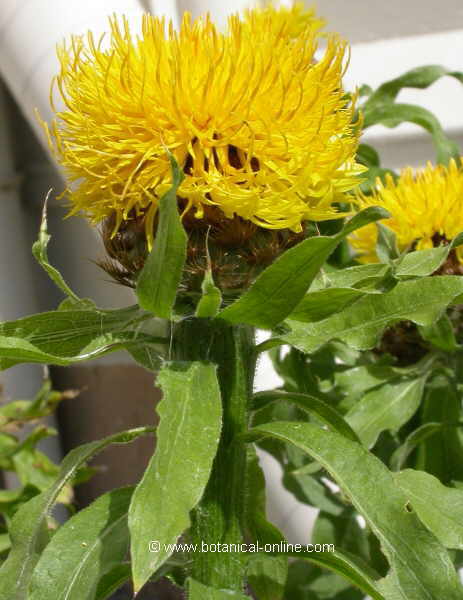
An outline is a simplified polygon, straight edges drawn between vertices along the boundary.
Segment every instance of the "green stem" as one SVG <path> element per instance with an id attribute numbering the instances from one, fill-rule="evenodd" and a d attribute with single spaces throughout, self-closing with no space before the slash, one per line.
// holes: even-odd
<path id="1" fill-rule="evenodd" d="M 255 366 L 254 333 L 251 328 L 244 326 L 233 326 L 217 320 L 193 318 L 183 321 L 175 326 L 173 337 L 174 356 L 178 360 L 204 360 L 216 363 L 223 404 L 223 424 L 221 438 L 210 479 L 201 502 L 192 514 L 191 541 L 199 546 L 194 555 L 191 575 L 194 579 L 212 587 L 239 590 L 243 588 L 244 575 L 243 554 L 238 552 L 200 552 L 199 548 L 210 548 L 210 544 L 242 544 L 245 519 L 246 444 L 236 438 L 247 429 Z"/>

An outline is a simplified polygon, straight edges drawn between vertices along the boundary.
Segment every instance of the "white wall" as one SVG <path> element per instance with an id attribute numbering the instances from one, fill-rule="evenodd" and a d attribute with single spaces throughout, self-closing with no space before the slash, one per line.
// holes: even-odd
<path id="1" fill-rule="evenodd" d="M 328 29 L 338 31 L 352 43 L 352 59 L 346 78 L 347 86 L 353 88 L 363 83 L 375 86 L 413 67 L 425 64 L 442 64 L 452 69 L 463 70 L 463 2 L 459 0 L 367 0 L 318 0 L 318 12 L 329 20 Z M 50 115 L 48 105 L 49 82 L 57 67 L 55 44 L 72 33 L 83 33 L 89 28 L 99 31 L 106 29 L 107 14 L 116 11 L 137 18 L 148 8 L 159 15 L 163 13 L 177 21 L 182 10 L 189 9 L 195 15 L 208 10 L 220 24 L 224 24 L 227 13 L 247 6 L 246 0 L 177 0 L 132 0 L 0 0 L 0 72 L 29 122 L 38 131 L 32 110 L 37 106 L 45 118 Z M 386 164 L 395 167 L 407 164 L 422 164 L 433 155 L 432 147 L 416 126 L 400 126 L 393 132 L 377 127 L 365 136 L 379 148 Z M 455 81 L 448 79 L 439 82 L 426 92 L 406 91 L 400 98 L 407 102 L 419 102 L 436 113 L 453 138 L 463 143 L 463 87 Z M 304 541 L 308 534 L 311 512 L 293 500 L 278 486 L 279 468 L 268 458 L 264 458 L 271 487 L 270 492 L 270 512 L 277 523 L 285 529 L 290 539 Z M 270 388 L 277 383 L 268 362 L 263 361 L 258 376 L 258 389 Z M 79 243 L 81 234 L 70 235 L 67 250 L 69 275 L 82 268 L 72 259 L 74 243 Z M 91 272 L 80 272 L 81 286 L 91 281 Z M 27 270 L 26 266 L 15 271 L 18 285 Z M 0 299 L 0 312 L 5 312 Z"/>
<path id="2" fill-rule="evenodd" d="M 463 3 L 459 0 L 443 0 L 439 2 L 435 0 L 317 0 L 318 13 L 327 19 L 330 29 L 338 31 L 353 44 L 364 42 L 372 42 L 383 39 L 407 37 L 463 28 Z M 314 2 L 306 1 L 307 6 L 312 6 Z"/>
<path id="3" fill-rule="evenodd" d="M 459 0 L 444 0 L 440 2 L 433 0 L 371 0 L 367 2 L 338 0 L 318 0 L 318 12 L 328 20 L 327 29 L 338 32 L 350 41 L 352 49 L 351 61 L 345 79 L 346 86 L 352 89 L 361 84 L 365 83 L 375 87 L 387 80 L 395 77 L 412 68 L 428 64 L 440 64 L 452 70 L 463 71 L 463 2 Z M 417 125 L 405 124 L 391 130 L 378 125 L 367 132 L 364 139 L 374 144 L 380 150 L 385 166 L 398 167 L 406 164 L 421 165 L 429 159 L 434 159 L 434 151 L 428 138 Z M 435 113 L 450 136 L 462 146 L 463 142 L 463 85 L 450 77 L 439 81 L 427 90 L 407 90 L 401 93 L 400 101 L 419 104 Z"/>

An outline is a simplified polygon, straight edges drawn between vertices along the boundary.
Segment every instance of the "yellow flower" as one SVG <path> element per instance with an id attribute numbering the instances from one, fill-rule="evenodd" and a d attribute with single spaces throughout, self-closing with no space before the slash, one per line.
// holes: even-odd
<path id="1" fill-rule="evenodd" d="M 375 192 L 369 196 L 356 192 L 359 208 L 377 205 L 384 207 L 391 214 L 391 218 L 383 220 L 383 224 L 395 232 L 399 250 L 403 251 L 407 249 L 418 250 L 432 247 L 448 242 L 463 230 L 463 169 L 457 166 L 455 161 L 451 160 L 449 166 L 427 164 L 426 168 L 416 171 L 409 167 L 403 170 L 397 182 L 388 174 L 384 184 L 378 178 Z M 354 250 L 359 254 L 358 259 L 362 262 L 378 262 L 376 252 L 377 230 L 376 225 L 368 225 L 352 234 L 349 241 Z M 463 255 L 459 247 L 456 254 L 463 263 Z"/>
<path id="2" fill-rule="evenodd" d="M 48 137 L 73 186 L 68 192 L 73 214 L 81 211 L 95 224 L 110 216 L 115 222 L 114 234 L 125 220 L 142 217 L 150 246 L 159 197 L 171 186 L 171 171 L 166 149 L 170 150 L 186 175 L 177 195 L 184 214 L 190 211 L 197 219 L 207 215 L 206 206 L 217 206 L 228 219 L 237 216 L 264 228 L 300 230 L 304 220 L 322 220 L 340 216 L 333 204 L 344 199 L 344 193 L 359 184 L 358 174 L 364 170 L 354 159 L 359 133 L 352 122 L 355 100 L 348 98 L 342 88 L 346 44 L 333 35 L 320 34 L 321 22 L 299 4 L 290 9 L 263 8 L 248 11 L 243 19 L 231 15 L 226 32 L 219 32 L 208 16 L 194 21 L 186 13 L 179 33 L 159 18 L 144 15 L 141 38 L 131 35 L 127 21 L 112 18 L 109 45 L 102 38 L 97 44 L 90 32 L 85 40 L 75 36 L 70 45 L 59 48 L 60 72 L 56 81 L 65 106 L 53 123 Z M 314 58 L 321 36 L 327 45 L 322 56 Z"/>

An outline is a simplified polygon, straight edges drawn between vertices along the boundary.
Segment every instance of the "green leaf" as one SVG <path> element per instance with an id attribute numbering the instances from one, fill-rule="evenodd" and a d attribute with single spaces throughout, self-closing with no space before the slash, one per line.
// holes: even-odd
<path id="1" fill-rule="evenodd" d="M 147 341 L 142 344 L 129 344 L 126 349 L 136 362 L 149 371 L 157 373 L 162 365 L 163 359 L 162 353 L 159 350 L 159 346 L 155 344 L 151 344 Z"/>
<path id="2" fill-rule="evenodd" d="M 34 362 L 67 366 L 75 362 L 83 361 L 126 346 L 136 346 L 144 342 L 150 342 L 152 338 L 138 332 L 137 326 L 152 315 L 141 310 L 136 306 L 113 310 L 88 309 L 45 312 L 13 321 L 0 323 L 0 369 L 4 369 L 23 362 Z"/>
<path id="3" fill-rule="evenodd" d="M 284 552 L 285 555 L 294 558 L 303 559 L 329 570 L 341 576 L 348 581 L 361 590 L 374 600 L 387 600 L 378 592 L 375 581 L 371 578 L 371 570 L 357 559 L 347 553 L 339 551 L 327 552 L 303 551 L 294 551 Z"/>
<path id="4" fill-rule="evenodd" d="M 376 252 L 380 261 L 384 263 L 388 263 L 399 257 L 399 253 L 396 236 L 395 232 L 388 227 L 381 223 L 376 223 L 376 225 L 378 232 L 376 247 Z"/>
<path id="5" fill-rule="evenodd" d="M 453 325 L 448 316 L 444 313 L 436 323 L 426 326 L 419 327 L 419 332 L 422 338 L 441 350 L 445 352 L 454 352 L 460 349 L 460 346 L 457 342 Z"/>
<path id="6" fill-rule="evenodd" d="M 363 110 L 364 119 L 362 128 L 366 129 L 372 125 L 381 124 L 389 128 L 393 128 L 405 122 L 411 122 L 425 129 L 431 134 L 436 150 L 437 162 L 447 164 L 452 157 L 459 161 L 460 150 L 457 144 L 447 137 L 438 119 L 429 111 L 421 106 L 409 104 L 387 103 L 386 104 L 372 105 L 365 106 Z"/>
<path id="7" fill-rule="evenodd" d="M 71 399 L 77 396 L 78 392 L 74 390 L 67 390 L 63 392 L 52 390 L 51 382 L 48 378 L 43 384 L 41 388 L 33 400 L 16 400 L 0 406 L 0 427 L 10 423 L 22 424 L 49 415 L 56 409 L 57 405 L 65 399 Z"/>
<path id="8" fill-rule="evenodd" d="M 79 298 L 71 289 L 67 284 L 59 271 L 49 263 L 47 251 L 47 247 L 51 237 L 47 229 L 47 205 L 51 190 L 48 193 L 44 203 L 41 222 L 38 239 L 32 246 L 32 251 L 33 255 L 42 268 L 44 269 L 55 284 L 70 298 L 79 303 Z"/>
<path id="9" fill-rule="evenodd" d="M 371 364 L 373 365 L 363 365 L 350 368 L 335 374 L 336 388 L 345 395 L 356 395 L 361 394 L 390 380 L 407 375 L 413 374 L 420 370 L 417 368 L 400 368 L 383 365 Z"/>
<path id="10" fill-rule="evenodd" d="M 339 514 L 327 513 L 323 511 L 319 512 L 312 531 L 311 540 L 312 544 L 333 544 L 335 548 L 359 556 L 365 561 L 369 560 L 370 556 L 368 537 L 368 530 L 360 525 L 358 521 L 358 514 L 352 506 L 345 507 Z M 376 574 L 374 579 L 379 578 Z"/>
<path id="11" fill-rule="evenodd" d="M 391 470 L 396 471 L 401 470 L 411 453 L 423 442 L 430 437 L 445 429 L 449 429 L 453 425 L 441 423 L 426 423 L 415 430 L 405 439 L 404 443 L 397 448 L 391 456 L 390 463 Z"/>
<path id="12" fill-rule="evenodd" d="M 284 465 L 283 485 L 298 501 L 318 509 L 326 514 L 337 516 L 343 512 L 344 506 L 333 491 L 327 486 L 318 473 L 315 476 L 309 473 L 305 472 L 307 468 L 314 470 L 316 463 L 311 462 L 299 469 L 294 469 L 292 464 Z"/>
<path id="13" fill-rule="evenodd" d="M 411 469 L 407 469 L 398 473 L 394 477 L 395 481 L 404 492 L 413 508 L 417 513 L 420 519 L 445 547 L 463 550 L 463 490 L 447 487 L 441 484 L 437 478 L 427 473 Z"/>
<path id="14" fill-rule="evenodd" d="M 130 563 L 121 563 L 110 570 L 100 580 L 95 596 L 95 600 L 109 600 L 118 589 L 130 579 L 131 575 L 131 570 Z"/>
<path id="15" fill-rule="evenodd" d="M 364 296 L 367 292 L 353 288 L 329 288 L 307 293 L 288 318 L 302 322 L 312 322 L 319 321 L 331 315 L 340 311 L 354 303 L 355 301 Z"/>
<path id="16" fill-rule="evenodd" d="M 331 340 L 337 339 L 352 347 L 360 350 L 374 347 L 380 335 L 385 328 L 402 320 L 410 320 L 419 325 L 430 325 L 440 318 L 442 312 L 463 292 L 463 279 L 451 276 L 430 277 L 398 283 L 390 292 L 382 294 L 368 294 L 344 310 L 325 319 L 314 323 L 301 323 L 291 320 L 287 321 L 292 331 L 280 336 L 283 341 L 307 353 L 312 352 Z"/>
<path id="17" fill-rule="evenodd" d="M 276 543 L 284 541 L 284 537 L 273 524 L 266 519 L 266 505 L 265 480 L 255 449 L 249 445 L 247 451 L 247 458 L 246 467 L 247 471 L 246 480 L 247 484 L 244 488 L 246 507 L 244 513 L 246 517 L 246 536 L 253 543 L 257 544 Z M 282 600 L 288 569 L 288 560 L 284 557 L 274 557 L 261 552 L 249 555 L 246 571 L 247 579 L 255 595 L 261 600 Z"/>
<path id="18" fill-rule="evenodd" d="M 273 391 L 265 391 L 256 393 L 253 397 L 253 404 L 255 411 L 271 403 L 276 402 L 287 401 L 293 403 L 303 410 L 315 416 L 335 431 L 344 436 L 354 441 L 359 441 L 359 438 L 349 424 L 337 411 L 328 404 L 322 400 L 306 394 L 295 393 L 291 392 L 289 393 L 282 391 L 277 390 Z"/>
<path id="19" fill-rule="evenodd" d="M 373 105 L 390 103 L 395 100 L 399 92 L 404 88 L 412 88 L 425 89 L 431 85 L 440 78 L 444 76 L 451 76 L 463 83 L 463 73 L 449 70 L 439 65 L 429 65 L 413 69 L 394 79 L 384 83 L 375 91 L 370 96 L 364 106 L 366 109 Z"/>
<path id="20" fill-rule="evenodd" d="M 11 544 L 10 539 L 8 533 L 0 533 L 0 555 L 11 549 Z"/>
<path id="21" fill-rule="evenodd" d="M 205 585 L 191 578 L 189 578 L 187 582 L 188 596 L 188 600 L 249 600 L 250 597 L 239 592 L 231 590 L 225 590 L 213 588 Z"/>
<path id="22" fill-rule="evenodd" d="M 204 278 L 202 284 L 202 295 L 197 305 L 196 309 L 195 316 L 201 318 L 212 318 L 216 316 L 219 310 L 222 300 L 220 289 L 215 286 L 211 269 L 209 268 L 204 274 Z"/>
<path id="23" fill-rule="evenodd" d="M 232 304 L 221 311 L 218 315 L 227 321 L 234 323 L 244 323 L 267 329 L 271 329 L 286 318 L 300 302 L 323 264 L 339 243 L 355 230 L 367 224 L 389 216 L 381 207 L 371 207 L 355 215 L 339 233 L 331 237 L 313 237 L 301 242 L 285 252 L 263 271 L 248 291 Z"/>
<path id="24" fill-rule="evenodd" d="M 43 491 L 48 488 L 57 476 L 59 469 L 46 455 L 35 448 L 31 447 L 27 447 L 21 449 L 14 454 L 12 458 L 15 471 L 22 485 L 29 484 L 35 486 L 38 490 Z"/>
<path id="25" fill-rule="evenodd" d="M 361 591 L 353 587 L 344 579 L 340 576 L 332 572 L 327 572 L 315 564 L 309 564 L 304 560 L 293 560 L 289 566 L 289 571 L 287 583 L 285 591 L 285 598 L 293 600 L 364 600 L 365 596 Z"/>
<path id="26" fill-rule="evenodd" d="M 278 556 L 274 557 L 264 553 L 258 553 L 251 556 L 248 563 L 246 572 L 248 582 L 255 596 L 261 600 L 283 600 L 287 571 L 287 559 Z"/>
<path id="27" fill-rule="evenodd" d="M 386 180 L 386 176 L 389 175 L 394 181 L 398 179 L 398 174 L 394 171 L 390 169 L 372 166 L 361 176 L 363 180 L 358 190 L 367 195 L 371 194 L 376 187 L 377 181 L 379 179 L 383 182 L 387 181 Z"/>
<path id="28" fill-rule="evenodd" d="M 29 600 L 80 600 L 94 597 L 98 583 L 103 575 L 122 561 L 127 551 L 129 540 L 127 522 L 127 515 L 133 488 L 125 488 L 111 491 L 101 496 L 88 507 L 79 512 L 59 528 L 42 554 L 31 579 Z"/>
<path id="29" fill-rule="evenodd" d="M 0 432 L 0 460 L 3 460 L 5 458 L 9 458 L 14 452 L 17 448 L 19 443 L 16 437 L 8 433 Z"/>
<path id="30" fill-rule="evenodd" d="M 374 288 L 387 277 L 391 274 L 391 268 L 389 265 L 380 263 L 372 263 L 338 270 L 324 274 L 323 278 L 317 278 L 311 287 L 310 293 L 319 289 L 328 288 L 356 288 L 361 290 Z"/>
<path id="31" fill-rule="evenodd" d="M 421 277 L 430 275 L 436 271 L 447 257 L 449 252 L 448 246 L 441 246 L 441 247 L 425 249 L 407 253 L 396 263 L 396 268 L 393 274 L 400 279 L 405 279 L 413 277 Z"/>
<path id="32" fill-rule="evenodd" d="M 438 477 L 442 483 L 448 484 L 454 481 L 463 481 L 463 445 L 460 433 L 456 427 L 461 420 L 461 394 L 455 387 L 454 382 L 444 377 L 433 379 L 426 387 L 426 393 L 421 418 L 421 423 L 440 423 L 445 427 L 423 441 L 417 451 L 416 467 Z"/>
<path id="33" fill-rule="evenodd" d="M 246 508 L 244 512 L 247 519 L 245 526 L 246 530 L 246 535 L 255 543 L 275 543 L 284 541 L 284 537 L 277 527 L 268 521 L 266 517 L 266 494 L 265 479 L 255 448 L 249 445 L 247 449 L 246 468 L 247 473 L 246 478 L 247 484 L 244 489 Z"/>
<path id="34" fill-rule="evenodd" d="M 371 146 L 366 144 L 359 144 L 357 151 L 357 161 L 364 165 L 368 167 L 380 167 L 380 160 L 378 152 Z"/>
<path id="35" fill-rule="evenodd" d="M 394 483 L 393 477 L 384 464 L 360 445 L 336 433 L 330 432 L 308 423 L 277 422 L 259 426 L 250 430 L 248 437 L 253 439 L 268 435 L 293 444 L 314 458 L 326 469 L 341 488 L 381 542 L 382 549 L 391 566 L 392 577 L 388 579 L 389 588 L 394 591 L 394 597 L 390 593 L 386 598 L 399 598 L 403 600 L 439 600 L 446 599 L 461 600 L 463 592 L 456 573 L 446 551 L 437 540 L 422 524 L 415 514 L 407 510 L 407 497 Z"/>
<path id="36" fill-rule="evenodd" d="M 360 401 L 346 414 L 345 419 L 357 434 L 364 445 L 370 449 L 375 444 L 379 435 L 383 431 L 388 430 L 395 432 L 411 418 L 420 406 L 424 388 L 425 378 L 421 378 L 382 384 L 382 386 L 366 393 Z"/>
<path id="37" fill-rule="evenodd" d="M 171 315 L 181 278 L 186 257 L 187 237 L 182 225 L 178 210 L 177 191 L 184 177 L 173 156 L 169 153 L 172 171 L 173 187 L 159 200 L 159 221 L 153 247 L 138 278 L 136 290 L 140 306 L 159 317 L 169 319 Z"/>
<path id="38" fill-rule="evenodd" d="M 360 98 L 361 97 L 366 97 L 370 96 L 373 92 L 373 90 L 370 86 L 366 84 L 362 84 L 359 88 L 358 93 Z"/>
<path id="39" fill-rule="evenodd" d="M 214 365 L 195 363 L 172 363 L 164 365 L 158 377 L 158 384 L 164 392 L 164 398 L 158 406 L 160 421 L 157 431 L 156 451 L 134 493 L 129 513 L 129 524 L 131 535 L 131 550 L 134 588 L 137 593 L 148 579 L 168 558 L 173 550 L 167 546 L 176 543 L 177 539 L 190 524 L 189 514 L 201 498 L 209 477 L 220 436 L 221 422 L 221 398 Z M 149 541 L 158 541 L 160 546 L 159 552 L 149 552 Z"/>
<path id="40" fill-rule="evenodd" d="M 395 263 L 394 276 L 400 279 L 405 279 L 413 277 L 422 277 L 435 273 L 447 258 L 451 250 L 463 243 L 463 234 L 458 234 L 450 244 L 434 248 L 425 249 L 412 252 L 406 253 Z"/>
<path id="41" fill-rule="evenodd" d="M 141 436 L 153 432 L 154 428 L 143 427 L 118 433 L 101 440 L 93 442 L 77 447 L 66 456 L 61 465 L 60 473 L 51 487 L 22 506 L 13 518 L 10 530 L 12 549 L 7 559 L 0 569 L 0 600 L 27 600 L 27 593 L 32 573 L 41 553 L 48 542 L 47 517 L 61 491 L 68 482 L 72 480 L 79 467 L 104 448 L 113 443 L 127 443 Z"/>
<path id="42" fill-rule="evenodd" d="M 40 493 L 40 491 L 34 485 L 24 485 L 26 486 L 5 490 L 0 490 L 0 513 L 4 519 L 9 528 L 12 518 L 21 507 L 24 504 Z"/>

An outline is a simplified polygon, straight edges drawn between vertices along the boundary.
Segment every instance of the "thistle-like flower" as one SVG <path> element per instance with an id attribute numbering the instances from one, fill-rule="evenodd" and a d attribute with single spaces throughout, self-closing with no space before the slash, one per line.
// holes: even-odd
<path id="1" fill-rule="evenodd" d="M 126 20 L 111 19 L 111 40 L 96 42 L 90 32 L 86 39 L 76 37 L 58 50 L 61 69 L 55 81 L 65 105 L 48 131 L 50 142 L 71 183 L 68 193 L 72 214 L 82 213 L 94 223 L 104 223 L 109 247 L 120 232 L 143 232 L 149 249 L 155 235 L 158 200 L 172 186 L 168 149 L 186 174 L 177 196 L 185 227 L 193 231 L 212 227 L 210 239 L 225 239 L 225 246 L 253 238 L 257 230 L 281 248 L 280 231 L 285 241 L 299 238 L 306 222 L 331 219 L 342 215 L 335 203 L 346 200 L 344 194 L 359 183 L 358 174 L 364 169 L 354 161 L 359 129 L 353 121 L 356 100 L 345 94 L 341 81 L 345 67 L 346 44 L 336 36 L 320 33 L 322 22 L 299 3 L 290 9 L 263 8 L 248 11 L 243 18 L 230 16 L 226 31 L 221 34 L 207 16 L 193 21 L 187 13 L 178 32 L 157 17 L 143 16 L 141 37 L 132 37 Z M 315 56 L 320 38 L 326 42 L 323 54 Z M 247 254 L 253 261 L 256 253 L 254 246 Z M 261 240 L 256 246 L 269 246 Z"/>
<path id="2" fill-rule="evenodd" d="M 360 208 L 379 204 L 390 212 L 391 216 L 382 223 L 395 233 L 399 250 L 418 250 L 446 244 L 463 230 L 463 169 L 452 159 L 448 167 L 441 165 L 434 166 L 429 162 L 424 169 L 415 171 L 409 167 L 403 170 L 397 182 L 388 174 L 384 183 L 379 180 L 372 195 L 367 195 L 357 192 L 356 196 Z M 358 254 L 358 260 L 362 262 L 378 262 L 376 253 L 377 231 L 376 225 L 368 225 L 352 234 L 349 240 L 352 247 Z M 450 257 L 448 262 L 445 266 L 446 272 L 463 273 L 463 253 L 460 246 Z"/>

